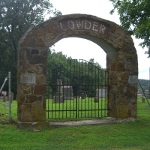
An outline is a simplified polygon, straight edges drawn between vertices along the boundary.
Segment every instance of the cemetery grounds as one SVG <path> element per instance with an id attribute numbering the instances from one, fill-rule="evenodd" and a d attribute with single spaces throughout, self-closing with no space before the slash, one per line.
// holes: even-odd
<path id="1" fill-rule="evenodd" d="M 94 98 L 92 97 L 85 98 L 83 99 L 80 97 L 76 98 L 73 99 L 75 100 L 65 100 L 64 103 L 53 103 L 53 99 L 51 99 L 47 100 L 46 108 L 47 112 L 47 118 L 50 118 L 50 121 L 61 121 L 74 120 L 78 120 L 89 119 L 102 117 L 106 117 L 107 115 L 107 107 L 106 99 L 104 98 L 99 98 L 99 102 L 94 102 Z M 48 113 L 48 110 L 52 110 L 54 111 L 49 111 Z"/>
<path id="2" fill-rule="evenodd" d="M 25 150 L 31 149 L 42 150 L 52 149 L 53 150 L 77 150 L 75 149 L 82 150 L 110 150 L 114 149 L 119 150 L 119 149 L 128 150 L 150 150 L 150 109 L 147 103 L 148 102 L 142 103 L 142 98 L 138 98 L 138 105 L 137 103 L 138 111 L 138 116 L 136 121 L 132 122 L 118 122 L 117 124 L 103 125 L 92 125 L 80 126 L 68 127 L 52 128 L 44 129 L 41 131 L 20 130 L 16 125 L 17 115 L 17 101 L 13 100 L 12 105 L 13 105 L 11 109 L 13 122 L 9 124 L 8 119 L 9 121 L 8 107 L 3 107 L 3 105 L 7 105 L 9 102 L 0 102 L 0 149 L 5 150 L 14 150 L 18 149 Z M 64 121 L 61 118 L 60 121 Z"/>

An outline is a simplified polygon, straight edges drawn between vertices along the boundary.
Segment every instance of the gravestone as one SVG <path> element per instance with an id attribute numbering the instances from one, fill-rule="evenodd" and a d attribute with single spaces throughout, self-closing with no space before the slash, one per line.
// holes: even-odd
<path id="1" fill-rule="evenodd" d="M 63 86 L 63 92 L 64 100 L 74 100 L 73 93 L 72 86 Z"/>
<path id="2" fill-rule="evenodd" d="M 84 93 L 81 93 L 81 99 L 85 99 L 85 97 Z"/>
<path id="3" fill-rule="evenodd" d="M 96 89 L 96 95 L 94 99 L 94 102 L 98 102 L 99 100 L 99 98 L 106 98 L 106 89 L 104 88 L 98 88 L 100 89 Z"/>
<path id="4" fill-rule="evenodd" d="M 145 99 L 143 95 L 141 98 L 142 98 L 142 103 L 145 103 Z"/>
<path id="5" fill-rule="evenodd" d="M 3 96 L 3 102 L 6 102 L 7 100 L 7 96 Z"/>
<path id="6" fill-rule="evenodd" d="M 3 101 L 3 96 L 0 96 L 0 101 Z"/>
<path id="7" fill-rule="evenodd" d="M 61 79 L 57 79 L 57 83 L 55 96 L 53 96 L 54 102 L 55 103 L 64 103 L 63 95 L 62 88 L 62 80 Z"/>
<path id="8" fill-rule="evenodd" d="M 7 95 L 6 97 L 7 93 L 6 91 L 2 91 L 1 95 L 2 94 L 3 95 L 1 99 L 2 99 L 3 102 L 6 102 L 7 100 Z"/>
<path id="9" fill-rule="evenodd" d="M 87 96 L 86 91 L 80 90 L 81 91 L 77 91 L 77 97 L 82 97 L 82 99 L 85 99 Z"/>
<path id="10" fill-rule="evenodd" d="M 11 103 L 14 99 L 14 94 L 15 93 L 11 92 Z"/>
<path id="11" fill-rule="evenodd" d="M 52 95 L 49 95 L 49 99 L 52 99 Z"/>
<path id="12" fill-rule="evenodd" d="M 11 104 L 14 99 L 14 94 L 15 93 L 11 92 Z M 8 102 L 9 100 L 9 96 L 8 95 L 6 99 L 7 99 Z"/>

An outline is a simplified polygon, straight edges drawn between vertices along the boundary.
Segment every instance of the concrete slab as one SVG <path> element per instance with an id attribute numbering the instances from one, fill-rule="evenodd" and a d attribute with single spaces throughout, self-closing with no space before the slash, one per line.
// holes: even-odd
<path id="1" fill-rule="evenodd" d="M 17 123 L 20 129 L 26 129 L 35 131 L 39 131 L 45 128 L 50 128 L 48 127 L 56 128 L 60 127 L 77 126 L 94 125 L 111 124 L 117 124 L 119 122 L 132 122 L 130 121 L 134 122 L 138 119 L 134 118 L 129 118 L 121 119 L 117 118 L 107 117 L 107 119 L 98 119 L 88 120 L 76 121 L 60 122 L 47 122 L 49 121 L 43 122 L 25 122 L 17 121 Z"/>
<path id="2" fill-rule="evenodd" d="M 50 122 L 50 127 L 56 127 L 54 128 L 61 127 L 76 126 L 80 126 L 91 125 L 106 124 L 116 124 L 117 122 L 113 120 L 99 119 L 94 119 L 92 120 L 88 120 L 76 121 L 62 122 Z"/>

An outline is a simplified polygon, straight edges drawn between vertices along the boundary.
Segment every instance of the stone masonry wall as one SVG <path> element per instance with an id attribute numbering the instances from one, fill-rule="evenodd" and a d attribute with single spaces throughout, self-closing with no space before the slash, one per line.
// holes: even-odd
<path id="1" fill-rule="evenodd" d="M 75 15 L 58 16 L 60 17 L 53 18 L 34 27 L 28 30 L 25 34 L 20 40 L 18 47 L 18 54 L 17 73 L 18 81 L 17 96 L 18 108 L 17 112 L 18 116 L 18 120 L 24 122 L 36 121 L 40 122 L 46 120 L 46 80 L 47 54 L 48 48 L 63 38 L 72 36 L 73 37 L 85 37 L 88 39 L 93 41 L 101 46 L 103 44 L 103 48 L 107 55 L 107 69 L 109 72 L 109 85 L 108 106 L 110 109 L 108 116 L 121 118 L 132 117 L 136 117 L 137 113 L 137 86 L 129 82 L 129 78 L 133 75 L 137 77 L 138 75 L 138 70 L 137 57 L 136 50 L 134 46 L 133 41 L 129 34 L 121 28 L 116 24 L 112 22 L 99 18 L 90 15 L 74 14 Z M 102 40 L 106 42 L 106 44 L 102 43 Z"/>

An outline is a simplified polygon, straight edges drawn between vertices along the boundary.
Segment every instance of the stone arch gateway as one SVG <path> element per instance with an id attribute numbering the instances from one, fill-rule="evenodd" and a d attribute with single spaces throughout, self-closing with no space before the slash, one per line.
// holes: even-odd
<path id="1" fill-rule="evenodd" d="M 108 98 L 110 111 L 108 111 L 108 116 L 118 118 L 137 117 L 137 88 L 136 81 L 138 77 L 138 67 L 136 50 L 132 39 L 128 33 L 116 24 L 110 21 L 95 17 L 90 15 L 82 14 L 71 14 L 73 15 L 68 15 L 56 17 L 42 23 L 28 30 L 20 40 L 18 47 L 17 78 L 18 85 L 17 90 L 17 101 L 18 105 L 17 110 L 18 120 L 22 122 L 46 122 L 46 78 L 47 52 L 50 46 L 51 46 L 63 38 L 70 37 L 79 37 L 87 39 L 92 41 L 100 46 L 107 54 L 107 69 L 109 72 L 109 93 Z"/>

